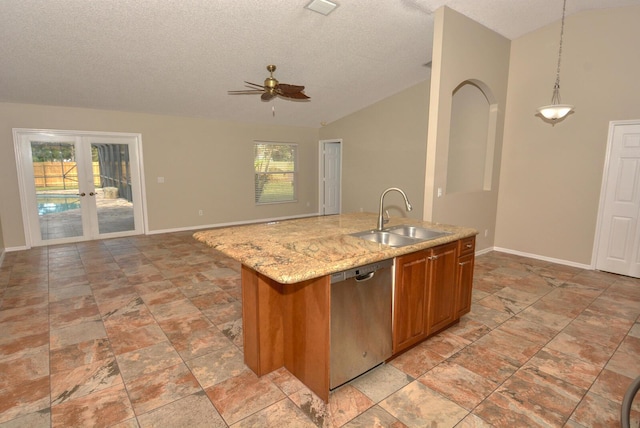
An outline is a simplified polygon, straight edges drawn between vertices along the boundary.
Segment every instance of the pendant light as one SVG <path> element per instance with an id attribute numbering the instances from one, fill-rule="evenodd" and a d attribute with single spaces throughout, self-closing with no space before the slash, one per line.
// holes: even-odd
<path id="1" fill-rule="evenodd" d="M 558 57 L 556 80 L 550 105 L 542 106 L 537 109 L 538 112 L 547 119 L 555 122 L 556 121 L 563 118 L 573 110 L 574 105 L 563 104 L 561 103 L 560 92 L 560 70 L 562 49 L 566 4 L 566 0 L 563 0 L 563 8 L 561 26 L 560 39 Z"/>

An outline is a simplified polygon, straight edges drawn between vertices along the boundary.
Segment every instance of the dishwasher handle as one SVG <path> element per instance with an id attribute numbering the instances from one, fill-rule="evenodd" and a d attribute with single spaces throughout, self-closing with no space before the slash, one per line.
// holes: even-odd
<path id="1" fill-rule="evenodd" d="M 356 283 L 357 282 L 364 282 L 369 280 L 373 278 L 375 274 L 375 270 L 374 272 L 370 272 L 366 274 L 360 275 L 355 276 Z"/>

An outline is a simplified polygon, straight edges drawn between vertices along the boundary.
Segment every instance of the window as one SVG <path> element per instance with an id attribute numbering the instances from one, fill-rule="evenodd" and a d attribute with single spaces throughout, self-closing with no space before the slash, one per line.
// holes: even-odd
<path id="1" fill-rule="evenodd" d="M 255 142 L 254 147 L 255 198 L 255 204 L 267 204 L 288 202 L 292 202 L 296 201 L 297 161 L 297 144 Z"/>

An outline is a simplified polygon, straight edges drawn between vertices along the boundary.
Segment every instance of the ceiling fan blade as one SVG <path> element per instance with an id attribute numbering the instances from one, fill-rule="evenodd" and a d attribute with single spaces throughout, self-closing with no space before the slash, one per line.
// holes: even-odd
<path id="1" fill-rule="evenodd" d="M 257 90 L 244 90 L 228 91 L 229 94 L 256 94 L 264 92 L 263 90 L 259 90 L 255 89 Z"/>
<path id="2" fill-rule="evenodd" d="M 266 88 L 262 85 L 256 84 L 251 82 L 245 81 L 246 84 L 254 86 L 260 88 L 264 89 Z"/>
<path id="3" fill-rule="evenodd" d="M 289 93 L 302 92 L 305 88 L 304 86 L 285 84 L 282 83 L 277 85 L 276 89 L 278 89 L 283 93 Z"/>
<path id="4" fill-rule="evenodd" d="M 278 96 L 279 95 L 286 98 L 304 100 L 310 99 L 310 97 L 305 94 L 301 92 L 294 92 L 290 93 L 278 92 Z"/>
<path id="5" fill-rule="evenodd" d="M 262 94 L 261 99 L 263 101 L 268 101 L 275 97 L 276 95 L 277 94 L 268 93 L 270 92 L 266 92 Z"/>

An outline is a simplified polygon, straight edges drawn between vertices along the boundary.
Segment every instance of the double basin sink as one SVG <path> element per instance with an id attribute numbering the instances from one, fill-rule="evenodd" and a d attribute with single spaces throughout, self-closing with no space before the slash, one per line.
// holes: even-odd
<path id="1" fill-rule="evenodd" d="M 400 225 L 381 230 L 374 229 L 351 234 L 351 236 L 393 247 L 401 247 L 411 245 L 445 236 L 452 233 L 439 230 L 419 227 L 406 225 Z"/>

